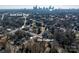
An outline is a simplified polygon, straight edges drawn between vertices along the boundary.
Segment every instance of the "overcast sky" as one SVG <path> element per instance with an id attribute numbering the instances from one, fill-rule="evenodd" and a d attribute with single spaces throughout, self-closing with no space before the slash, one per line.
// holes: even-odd
<path id="1" fill-rule="evenodd" d="M 79 0 L 1 0 L 0 3 L 0 9 L 9 9 L 7 8 L 11 9 L 16 8 L 14 9 L 19 8 L 32 8 L 32 4 L 34 7 L 34 5 L 43 6 L 41 5 L 46 6 L 47 6 L 51 5 L 55 7 L 56 8 L 79 8 Z M 3 5 L 4 5 L 4 6 L 3 7 Z M 18 5 L 20 6 L 17 6 Z"/>

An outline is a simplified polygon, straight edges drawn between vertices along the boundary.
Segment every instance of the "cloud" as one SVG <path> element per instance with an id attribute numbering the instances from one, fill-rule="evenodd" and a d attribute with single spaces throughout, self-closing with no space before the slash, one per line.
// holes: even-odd
<path id="1" fill-rule="evenodd" d="M 0 5 L 79 5 L 79 0 L 1 0 L 0 3 Z"/>

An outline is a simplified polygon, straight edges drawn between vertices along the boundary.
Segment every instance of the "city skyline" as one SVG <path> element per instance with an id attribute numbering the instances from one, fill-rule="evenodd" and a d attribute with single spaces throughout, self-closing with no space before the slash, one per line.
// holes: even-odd
<path id="1" fill-rule="evenodd" d="M 39 8 L 40 7 L 41 8 L 45 7 L 48 8 L 50 6 L 55 8 L 56 9 L 79 9 L 79 5 L 0 5 L 0 9 L 22 9 L 26 8 L 27 9 L 31 9 L 35 6 L 37 6 Z"/>

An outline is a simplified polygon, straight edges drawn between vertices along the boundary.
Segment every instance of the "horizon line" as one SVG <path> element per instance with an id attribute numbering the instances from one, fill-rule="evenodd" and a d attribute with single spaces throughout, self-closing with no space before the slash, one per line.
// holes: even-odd
<path id="1" fill-rule="evenodd" d="M 39 8 L 39 7 L 42 8 L 44 7 L 47 8 L 50 6 L 55 8 L 56 9 L 79 9 L 79 5 L 0 5 L 0 9 L 25 9 L 23 8 L 27 9 L 31 9 L 36 6 Z"/>

